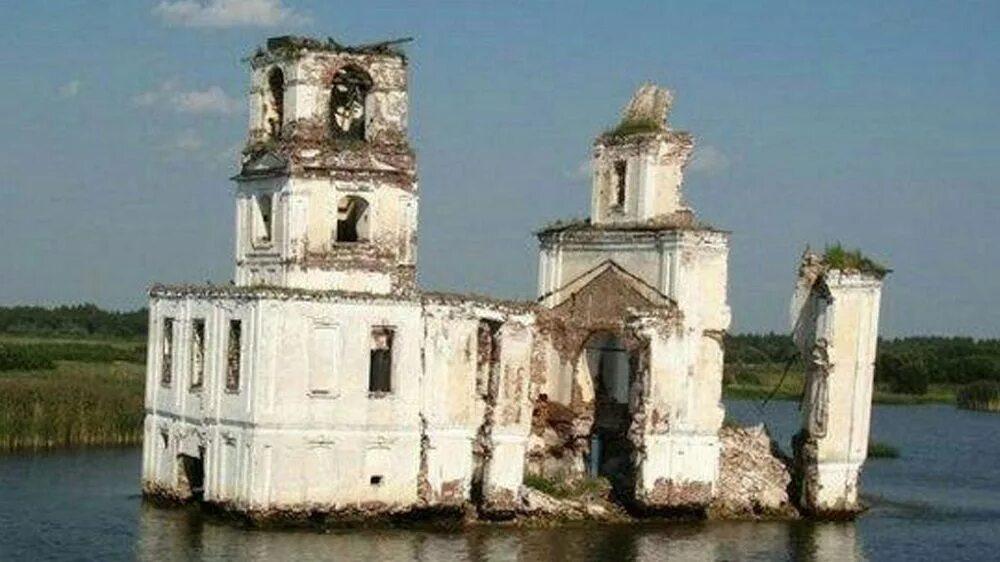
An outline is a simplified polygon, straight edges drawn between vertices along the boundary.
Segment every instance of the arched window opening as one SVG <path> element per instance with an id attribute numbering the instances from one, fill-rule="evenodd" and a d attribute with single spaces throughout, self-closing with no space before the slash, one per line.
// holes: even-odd
<path id="1" fill-rule="evenodd" d="M 280 137 L 284 114 L 284 78 L 283 73 L 280 68 L 273 68 L 268 75 L 268 83 L 267 102 L 265 105 L 265 124 L 268 134 L 271 138 L 276 138 Z"/>
<path id="2" fill-rule="evenodd" d="M 369 240 L 369 218 L 368 213 L 369 205 L 363 198 L 350 195 L 340 198 L 338 205 L 338 215 L 336 237 L 336 242 L 363 242 Z"/>
<path id="3" fill-rule="evenodd" d="M 366 110 L 366 98 L 372 86 L 372 81 L 368 74 L 359 68 L 352 66 L 348 66 L 337 71 L 332 83 L 330 104 L 331 126 L 333 138 L 360 140 L 365 140 Z"/>

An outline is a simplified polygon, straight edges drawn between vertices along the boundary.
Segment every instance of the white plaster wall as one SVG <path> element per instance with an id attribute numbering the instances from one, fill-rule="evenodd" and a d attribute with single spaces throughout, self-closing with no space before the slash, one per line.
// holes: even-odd
<path id="1" fill-rule="evenodd" d="M 540 250 L 540 297 L 545 296 L 545 306 L 554 307 L 570 296 L 567 292 L 558 290 L 567 284 L 607 260 L 613 261 L 675 301 L 683 313 L 688 327 L 704 330 L 727 330 L 732 316 L 727 301 L 728 273 L 728 233 L 714 231 L 667 230 L 651 235 L 638 234 L 630 238 L 620 230 L 587 239 L 557 239 Z"/>
<path id="2" fill-rule="evenodd" d="M 651 492 L 658 481 L 665 480 L 676 484 L 706 484 L 714 487 L 718 474 L 719 443 L 718 434 L 723 414 L 720 402 L 721 380 L 696 372 L 693 352 L 698 350 L 698 343 L 679 331 L 668 332 L 652 324 L 639 330 L 649 341 L 649 365 L 646 413 L 644 420 L 643 442 L 645 453 L 639 468 L 641 491 Z"/>
<path id="3" fill-rule="evenodd" d="M 539 296 L 551 295 L 545 305 L 553 308 L 568 297 L 557 290 L 607 260 L 612 260 L 631 273 L 669 296 L 669 292 L 664 291 L 664 274 L 660 265 L 665 262 L 669 264 L 672 254 L 677 251 L 676 237 L 671 233 L 665 233 L 663 243 L 652 237 L 633 239 L 619 237 L 602 240 L 569 240 L 553 243 L 551 248 L 541 254 L 546 262 L 541 269 L 548 274 L 544 284 L 539 291 Z"/>
<path id="4" fill-rule="evenodd" d="M 595 148 L 592 169 L 591 217 L 594 224 L 636 223 L 667 216 L 684 208 L 681 201 L 682 168 L 689 155 L 689 149 L 683 149 L 666 136 L 637 138 L 624 144 L 604 144 L 599 142 Z M 616 161 L 626 161 L 625 206 L 616 206 L 616 191 L 614 167 Z"/>
<path id="5" fill-rule="evenodd" d="M 522 317 L 506 322 L 500 330 L 501 347 L 499 393 L 493 413 L 494 417 L 492 434 L 493 446 L 493 455 L 484 472 L 484 488 L 489 494 L 504 490 L 516 495 L 523 481 L 524 462 L 531 425 L 532 412 L 529 391 L 533 342 L 532 324 L 529 318 Z"/>
<path id="6" fill-rule="evenodd" d="M 222 425 L 241 427 L 253 421 L 252 397 L 255 371 L 254 352 L 257 342 L 258 317 L 253 303 L 230 300 L 211 301 L 202 299 L 180 298 L 176 299 L 153 299 L 150 304 L 149 359 L 147 363 L 143 479 L 149 484 L 172 488 L 177 486 L 180 472 L 177 456 L 182 453 L 197 457 L 199 445 L 206 448 L 206 485 L 210 480 L 234 486 L 239 476 L 235 464 L 224 465 L 210 458 L 211 451 L 215 450 L 212 432 L 206 432 L 204 428 Z M 229 322 L 234 319 L 241 320 L 240 387 L 236 392 L 225 389 Z M 192 321 L 195 317 L 206 321 L 203 386 L 192 388 L 191 383 L 191 337 Z M 161 382 L 164 318 L 172 318 L 174 324 L 172 380 L 168 385 Z"/>
<path id="7" fill-rule="evenodd" d="M 369 256 L 390 256 L 390 263 L 413 266 L 416 261 L 417 195 L 379 182 L 345 182 L 322 178 L 266 178 L 239 182 L 236 218 L 236 283 L 241 286 L 269 285 L 321 290 L 338 290 L 387 294 L 394 289 L 389 271 L 359 266 L 354 263 Z M 335 243 L 339 199 L 347 194 L 361 197 L 369 203 L 368 213 L 370 241 L 366 243 Z M 274 193 L 271 243 L 263 244 L 254 240 L 252 234 L 255 210 L 253 196 Z M 304 261 L 309 254 L 321 256 L 316 263 Z"/>
<path id="8" fill-rule="evenodd" d="M 816 336 L 826 338 L 829 343 L 830 372 L 828 378 L 827 434 L 818 440 L 819 508 L 833 508 L 839 505 L 849 507 L 856 505 L 859 485 L 859 473 L 867 456 L 873 389 L 874 365 L 878 333 L 878 321 L 882 281 L 862 274 L 830 271 L 825 276 L 832 298 L 832 304 L 826 308 L 825 317 L 818 323 L 824 330 Z"/>
<path id="9" fill-rule="evenodd" d="M 485 405 L 476 391 L 476 336 L 479 317 L 508 322 L 508 316 L 488 307 L 427 305 L 414 301 L 373 297 L 325 300 L 243 299 L 193 296 L 152 299 L 143 474 L 145 483 L 167 489 L 179 489 L 179 453 L 197 456 L 204 447 L 206 499 L 241 509 L 344 509 L 361 505 L 412 506 L 418 502 L 422 439 L 427 439 L 425 479 L 431 485 L 432 501 L 460 502 L 468 499 L 473 469 L 472 442 L 484 420 Z M 531 346 L 530 317 L 519 316 L 501 329 L 500 395 L 495 410 L 494 446 L 506 461 L 490 465 L 485 478 L 489 485 L 515 491 L 521 484 L 524 449 L 531 417 L 527 386 Z M 392 392 L 385 395 L 368 393 L 370 330 L 375 326 L 394 328 Z M 225 341 L 230 317 L 243 319 L 243 346 L 240 390 L 234 393 L 225 390 Z M 206 368 L 203 387 L 195 392 L 188 387 L 191 318 L 206 318 Z M 174 318 L 174 376 L 169 386 L 159 385 L 163 317 Z"/>
<path id="10" fill-rule="evenodd" d="M 289 195 L 291 191 L 291 182 L 286 178 L 262 178 L 250 181 L 242 181 L 238 183 L 236 195 L 235 239 L 236 271 L 236 283 L 242 285 L 265 284 L 281 284 L 283 269 L 281 262 L 288 258 L 291 242 L 298 234 L 288 227 L 295 224 L 289 220 Z M 254 235 L 254 223 L 259 219 L 255 216 L 258 212 L 254 200 L 259 195 L 272 195 L 272 224 L 270 241 L 262 241 Z"/>

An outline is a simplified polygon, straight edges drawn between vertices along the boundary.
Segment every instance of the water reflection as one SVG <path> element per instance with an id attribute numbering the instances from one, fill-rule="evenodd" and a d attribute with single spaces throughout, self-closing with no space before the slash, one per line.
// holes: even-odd
<path id="1" fill-rule="evenodd" d="M 663 523 L 627 526 L 598 526 L 533 530 L 487 527 L 452 533 L 421 531 L 344 531 L 331 533 L 246 531 L 201 516 L 197 511 L 158 509 L 141 504 L 137 496 L 141 456 L 139 449 L 95 449 L 19 455 L 0 455 L 0 560 L 245 560 L 325 559 L 390 561 L 399 560 L 569 560 L 577 561 L 597 560 L 849 560 L 996 560 L 1000 545 L 1000 494 L 996 467 L 1000 466 L 1000 434 L 997 415 L 959 411 L 947 406 L 879 407 L 874 412 L 873 436 L 900 447 L 901 459 L 870 461 L 864 470 L 864 487 L 874 507 L 854 523 L 817 525 L 805 523 Z M 764 418 L 785 444 L 795 428 L 796 404 L 772 403 L 762 415 L 756 403 L 729 404 L 730 412 L 751 424 Z"/>
<path id="2" fill-rule="evenodd" d="M 656 561 L 791 560 L 854 562 L 865 561 L 854 523 L 826 524 L 763 522 L 646 523 L 641 525 L 581 526 L 535 529 L 487 526 L 452 532 L 424 530 L 346 530 L 323 533 L 310 531 L 255 531 L 241 529 L 202 515 L 195 510 L 163 509 L 146 506 L 141 510 L 136 556 L 140 560 L 221 560 L 238 559 L 245 562 L 298 559 L 390 562 L 408 560 L 443 562 L 466 560 L 486 562 L 562 560 L 583 561 L 621 560 L 639 562 Z"/>

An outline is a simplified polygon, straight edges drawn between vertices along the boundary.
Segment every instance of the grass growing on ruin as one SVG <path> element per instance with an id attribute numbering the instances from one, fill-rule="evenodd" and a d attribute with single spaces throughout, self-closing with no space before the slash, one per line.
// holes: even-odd
<path id="1" fill-rule="evenodd" d="M 844 270 L 854 270 L 864 273 L 872 274 L 881 278 L 891 271 L 887 267 L 865 255 L 858 249 L 851 250 L 845 249 L 839 242 L 825 248 L 823 259 L 825 263 L 833 269 Z"/>
<path id="2" fill-rule="evenodd" d="M 617 138 L 629 136 L 634 134 L 653 133 L 663 130 L 663 125 L 654 119 L 629 119 L 624 120 L 614 127 L 605 131 L 602 136 L 606 138 Z"/>
<path id="3" fill-rule="evenodd" d="M 868 451 L 868 458 L 898 458 L 900 454 L 899 450 L 895 447 L 887 443 L 873 440 L 869 442 Z"/>
<path id="4" fill-rule="evenodd" d="M 591 496 L 605 496 L 612 487 L 606 478 L 585 478 L 573 480 L 546 477 L 534 475 L 526 475 L 524 479 L 524 485 L 558 499 L 572 499 Z"/>
<path id="5" fill-rule="evenodd" d="M 0 336 L 0 357 L 8 357 L 0 368 L 0 451 L 90 445 L 121 445 L 140 443 L 142 436 L 144 371 L 144 351 L 142 343 L 128 340 L 117 341 L 57 340 Z"/>

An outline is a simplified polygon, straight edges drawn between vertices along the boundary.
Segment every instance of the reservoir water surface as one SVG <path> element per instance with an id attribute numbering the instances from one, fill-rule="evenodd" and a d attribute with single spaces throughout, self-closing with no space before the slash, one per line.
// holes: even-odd
<path id="1" fill-rule="evenodd" d="M 535 529 L 484 526 L 458 531 L 412 530 L 259 531 L 242 529 L 202 515 L 195 509 L 161 509 L 144 504 L 139 494 L 140 451 L 136 449 L 95 449 L 0 456 L 0 560 L 239 560 L 243 561 L 330 560 L 393 562 L 407 560 L 440 561 L 476 560 L 481 561 L 605 560 L 642 561 L 803 560 L 828 561 L 925 560 L 999 560 L 1000 551 L 1000 415 L 957 410 L 950 406 L 875 406 L 872 437 L 898 447 L 901 458 L 868 460 L 863 478 L 863 490 L 871 509 L 852 523 L 766 522 L 652 522 L 639 525 L 581 526 Z M 798 420 L 795 402 L 774 402 L 761 409 L 758 402 L 739 401 L 728 403 L 729 417 L 746 424 L 764 421 L 783 445 L 787 444 Z"/>

